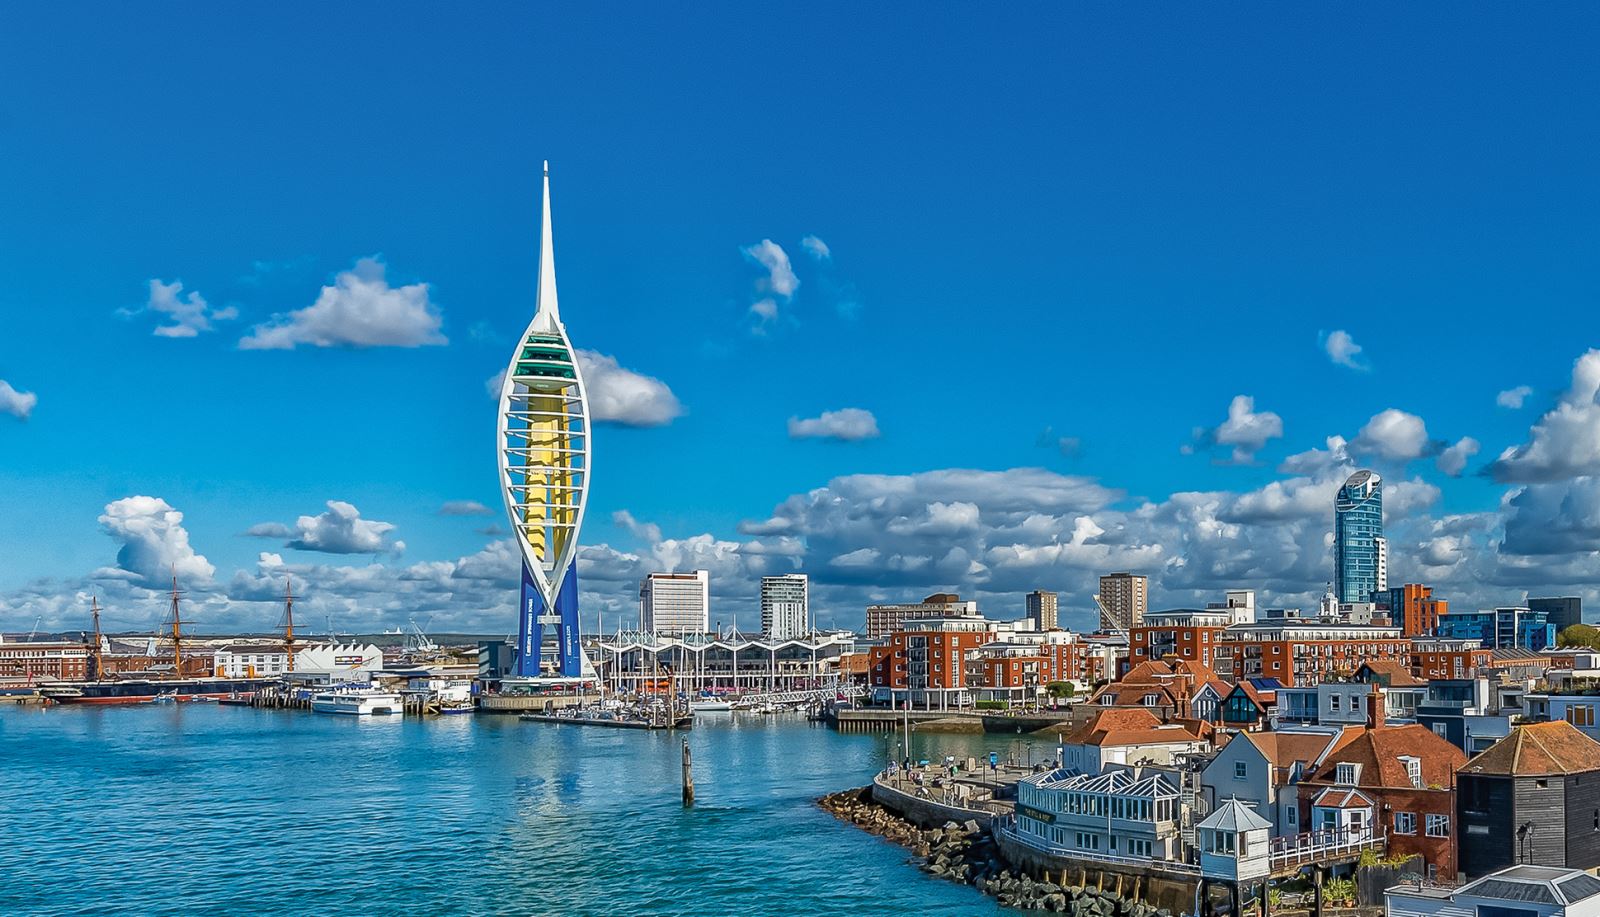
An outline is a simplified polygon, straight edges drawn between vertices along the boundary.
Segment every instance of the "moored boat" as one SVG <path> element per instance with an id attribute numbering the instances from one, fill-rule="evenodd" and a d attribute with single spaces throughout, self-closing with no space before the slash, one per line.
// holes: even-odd
<path id="1" fill-rule="evenodd" d="M 151 703 L 164 696 L 172 702 L 187 702 L 202 699 L 222 699 L 230 696 L 252 694 L 268 683 L 268 679 L 200 678 L 159 680 L 141 679 L 62 683 L 41 687 L 39 693 L 49 701 L 62 704 L 128 704 Z"/>
<path id="2" fill-rule="evenodd" d="M 311 702 L 312 711 L 320 713 L 363 716 L 382 715 L 398 715 L 403 711 L 401 695 L 365 686 L 341 686 L 331 690 L 313 695 Z"/>

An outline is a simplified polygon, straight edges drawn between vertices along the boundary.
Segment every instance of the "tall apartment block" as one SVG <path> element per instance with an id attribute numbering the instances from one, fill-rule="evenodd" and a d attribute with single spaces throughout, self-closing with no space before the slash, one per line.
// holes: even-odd
<path id="1" fill-rule="evenodd" d="M 1148 578 L 1142 575 L 1124 572 L 1100 576 L 1098 600 L 1101 612 L 1101 630 L 1128 631 L 1140 625 L 1148 608 Z"/>
<path id="2" fill-rule="evenodd" d="M 709 632 L 709 571 L 698 570 L 691 573 L 651 573 L 642 581 L 640 589 L 641 630 L 647 633 L 681 636 L 687 634 L 701 634 Z"/>
<path id="3" fill-rule="evenodd" d="M 969 617 L 978 617 L 977 603 L 973 601 L 962 601 L 958 594 L 938 593 L 927 597 L 920 603 L 890 604 L 871 605 L 866 608 L 866 637 L 873 639 L 882 638 L 902 629 L 900 625 L 909 620 Z"/>
<path id="4" fill-rule="evenodd" d="M 762 576 L 760 598 L 762 633 L 771 640 L 786 640 L 802 638 L 811 631 L 808 607 L 808 577 L 804 574 L 786 574 L 773 576 Z"/>
<path id="5" fill-rule="evenodd" d="M 1027 594 L 1025 598 L 1027 617 L 1032 620 L 1036 629 L 1040 631 L 1046 631 L 1058 628 L 1058 593 L 1049 591 L 1036 590 Z"/>

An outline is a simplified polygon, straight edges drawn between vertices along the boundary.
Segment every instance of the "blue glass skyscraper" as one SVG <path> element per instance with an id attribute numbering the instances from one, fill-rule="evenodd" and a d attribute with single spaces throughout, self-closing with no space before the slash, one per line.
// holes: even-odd
<path id="1" fill-rule="evenodd" d="M 1381 476 L 1369 470 L 1361 470 L 1350 476 L 1340 488 L 1335 499 L 1334 534 L 1334 592 L 1342 603 L 1371 602 L 1371 593 L 1387 588 L 1386 540 L 1383 535 L 1382 489 Z"/>

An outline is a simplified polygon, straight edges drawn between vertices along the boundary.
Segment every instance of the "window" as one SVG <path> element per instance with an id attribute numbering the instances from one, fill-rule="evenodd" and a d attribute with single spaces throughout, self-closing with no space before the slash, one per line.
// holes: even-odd
<path id="1" fill-rule="evenodd" d="M 1438 736 L 1448 740 L 1448 733 L 1447 724 L 1443 722 L 1436 722 L 1432 724 L 1432 731 Z"/>
<path id="2" fill-rule="evenodd" d="M 1329 701 L 1329 712 L 1339 712 L 1341 709 L 1341 699 L 1339 695 L 1335 694 L 1330 694 L 1328 699 Z"/>
<path id="3" fill-rule="evenodd" d="M 1212 841 L 1211 852 L 1221 854 L 1233 854 L 1235 847 L 1235 835 L 1230 831 L 1214 830 L 1210 832 Z"/>
<path id="4" fill-rule="evenodd" d="M 1286 809 L 1286 823 L 1290 826 L 1297 826 L 1298 820 L 1298 809 L 1292 806 Z"/>
<path id="5" fill-rule="evenodd" d="M 1394 815 L 1394 830 L 1396 834 L 1413 835 L 1416 833 L 1416 820 L 1415 813 L 1409 812 L 1396 812 Z"/>
<path id="6" fill-rule="evenodd" d="M 1236 762 L 1234 769 L 1234 779 L 1247 779 L 1247 764 L 1244 762 Z"/>
<path id="7" fill-rule="evenodd" d="M 1594 705 L 1583 704 L 1585 705 L 1571 705 L 1567 708 L 1566 719 L 1575 726 L 1581 727 L 1594 725 Z"/>
<path id="8" fill-rule="evenodd" d="M 1339 763 L 1336 767 L 1336 783 L 1343 785 L 1355 785 L 1358 780 L 1359 769 L 1357 764 L 1352 763 Z"/>
<path id="9" fill-rule="evenodd" d="M 1428 837 L 1449 837 L 1449 815 L 1429 814 L 1426 817 L 1425 832 Z"/>
<path id="10" fill-rule="evenodd" d="M 1421 759 L 1414 756 L 1401 756 L 1400 758 L 1406 769 L 1408 779 L 1413 788 L 1423 788 L 1422 780 Z"/>

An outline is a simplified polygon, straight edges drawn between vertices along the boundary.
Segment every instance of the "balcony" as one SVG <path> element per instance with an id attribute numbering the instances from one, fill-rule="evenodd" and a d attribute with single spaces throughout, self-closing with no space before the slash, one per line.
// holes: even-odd
<path id="1" fill-rule="evenodd" d="M 1366 827 L 1359 829 L 1341 829 L 1325 830 L 1272 839 L 1269 844 L 1269 864 L 1274 873 L 1316 863 L 1357 857 L 1369 848 L 1381 856 L 1386 851 L 1387 835 L 1384 831 L 1375 832 Z"/>

